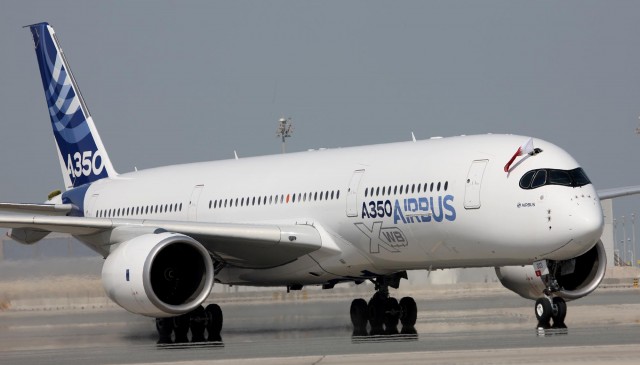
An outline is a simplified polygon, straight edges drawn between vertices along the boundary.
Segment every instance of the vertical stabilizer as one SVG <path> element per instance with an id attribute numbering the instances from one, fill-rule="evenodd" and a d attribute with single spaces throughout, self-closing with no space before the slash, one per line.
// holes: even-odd
<path id="1" fill-rule="evenodd" d="M 28 26 L 32 33 L 41 76 L 52 125 L 65 185 L 68 189 L 89 183 L 107 177 L 114 177 L 116 173 L 107 154 L 74 78 L 52 27 L 47 23 L 41 23 Z"/>

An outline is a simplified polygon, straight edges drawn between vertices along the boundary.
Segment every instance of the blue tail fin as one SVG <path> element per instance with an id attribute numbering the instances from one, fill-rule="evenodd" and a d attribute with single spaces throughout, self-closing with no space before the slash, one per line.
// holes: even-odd
<path id="1" fill-rule="evenodd" d="M 115 176 L 115 172 L 77 85 L 52 27 L 47 23 L 40 23 L 28 26 L 32 33 L 41 76 L 52 125 L 65 184 L 68 189 L 89 183 L 106 177 Z"/>

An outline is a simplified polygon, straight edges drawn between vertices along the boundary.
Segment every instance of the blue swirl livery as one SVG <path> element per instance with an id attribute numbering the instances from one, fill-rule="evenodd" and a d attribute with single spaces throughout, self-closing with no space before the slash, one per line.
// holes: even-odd
<path id="1" fill-rule="evenodd" d="M 103 178 L 115 176 L 115 172 L 97 131 L 61 48 L 52 27 L 47 23 L 40 23 L 28 26 L 32 33 L 41 76 L 57 148 L 66 188 L 71 189 Z"/>

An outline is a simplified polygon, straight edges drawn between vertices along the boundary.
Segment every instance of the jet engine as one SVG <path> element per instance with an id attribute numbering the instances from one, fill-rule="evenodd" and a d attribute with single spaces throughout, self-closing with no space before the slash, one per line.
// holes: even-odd
<path id="1" fill-rule="evenodd" d="M 176 316 L 194 310 L 207 298 L 213 285 L 214 275 L 212 260 L 207 250 L 193 238 L 180 234 L 163 232 L 158 234 L 144 234 L 122 243 L 107 257 L 102 270 L 102 283 L 108 297 L 130 312 L 152 317 L 165 317 Z"/>
<path id="2" fill-rule="evenodd" d="M 591 293 L 596 289 L 604 277 L 606 268 L 606 254 L 601 240 L 596 245 L 584 254 L 568 260 L 558 261 L 546 261 L 550 276 L 557 281 L 558 290 L 553 292 L 556 296 L 569 300 L 578 299 Z M 544 296 L 545 284 L 542 277 L 536 275 L 533 265 L 517 266 L 495 267 L 496 273 L 503 286 L 525 298 L 535 300 Z"/>

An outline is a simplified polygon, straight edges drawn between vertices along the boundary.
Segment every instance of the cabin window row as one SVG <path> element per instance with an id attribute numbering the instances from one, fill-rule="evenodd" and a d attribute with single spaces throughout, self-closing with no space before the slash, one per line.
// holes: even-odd
<path id="1" fill-rule="evenodd" d="M 133 207 L 121 208 L 115 208 L 111 209 L 99 210 L 96 213 L 96 217 L 103 218 L 136 216 L 141 215 L 156 214 L 177 212 L 181 212 L 183 208 L 182 203 L 173 203 L 175 204 L 154 205 Z"/>
<path id="2" fill-rule="evenodd" d="M 228 199 L 217 199 L 209 201 L 209 209 L 215 209 L 231 207 L 241 207 L 256 206 L 280 204 L 297 203 L 317 201 L 327 201 L 340 199 L 340 190 L 332 190 L 330 191 L 325 191 L 304 193 L 300 193 L 273 195 L 265 196 L 239 197 Z"/>
<path id="3" fill-rule="evenodd" d="M 447 192 L 448 188 L 448 181 L 443 182 L 445 183 L 437 182 L 425 183 L 388 186 L 369 187 L 365 188 L 364 195 L 366 197 L 371 196 L 371 197 L 375 196 L 396 195 L 420 193 L 433 192 L 434 190 L 438 192 L 442 190 Z"/>

